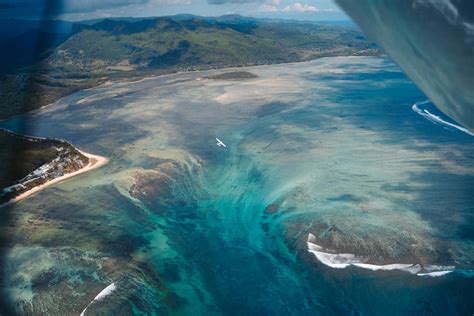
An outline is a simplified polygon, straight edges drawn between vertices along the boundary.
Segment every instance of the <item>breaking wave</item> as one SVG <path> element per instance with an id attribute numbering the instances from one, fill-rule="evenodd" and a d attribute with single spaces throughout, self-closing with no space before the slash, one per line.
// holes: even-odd
<path id="1" fill-rule="evenodd" d="M 436 277 L 448 274 L 454 271 L 455 267 L 453 266 L 426 265 L 414 264 L 406 264 L 398 263 L 383 265 L 368 264 L 367 262 L 370 258 L 347 253 L 335 253 L 315 243 L 316 239 L 315 236 L 310 233 L 307 239 L 307 246 L 308 252 L 312 253 L 316 258 L 321 263 L 332 268 L 342 269 L 351 266 L 355 266 L 360 268 L 367 269 L 374 271 L 383 271 L 398 270 L 407 272 L 419 276 L 425 276 Z"/>
<path id="2" fill-rule="evenodd" d="M 474 133 L 463 127 L 447 121 L 442 118 L 439 116 L 432 113 L 427 109 L 420 109 L 419 105 L 420 106 L 422 106 L 431 103 L 429 100 L 425 100 L 427 101 L 419 102 L 415 103 L 412 107 L 413 111 L 414 111 L 427 119 L 432 122 L 436 124 L 441 124 L 448 127 L 453 128 L 454 128 L 471 136 L 474 136 Z"/>

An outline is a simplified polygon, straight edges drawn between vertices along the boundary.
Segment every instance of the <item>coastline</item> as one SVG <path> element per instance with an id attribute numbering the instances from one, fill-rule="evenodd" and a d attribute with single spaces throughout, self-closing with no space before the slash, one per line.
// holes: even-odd
<path id="1" fill-rule="evenodd" d="M 99 87 L 106 86 L 116 83 L 134 83 L 177 74 L 217 70 L 226 71 L 238 71 L 243 68 L 256 67 L 263 67 L 271 65 L 296 64 L 308 63 L 314 60 L 333 57 L 365 57 L 380 56 L 384 54 L 363 54 L 359 55 L 353 54 L 346 55 L 322 56 L 304 60 L 270 63 L 260 63 L 240 65 L 231 65 L 208 67 L 199 67 L 185 70 L 181 69 L 160 74 L 153 73 L 149 73 L 138 75 L 133 80 L 128 80 L 121 77 L 117 78 L 109 78 L 105 81 L 93 86 L 75 91 L 65 95 L 50 103 L 24 113 L 5 118 L 1 118 L 0 123 L 14 118 L 34 113 L 38 111 L 55 105 L 59 100 L 79 91 L 91 90 Z M 22 193 L 14 198 L 0 205 L 0 208 L 13 204 L 21 200 L 54 184 L 59 183 L 77 175 L 96 169 L 108 163 L 108 158 L 84 152 L 76 148 L 76 150 L 91 160 L 88 165 L 76 171 L 51 180 Z M 10 133 L 20 136 L 27 136 L 25 135 L 16 133 L 4 128 L 0 128 Z M 55 139 L 53 138 L 34 136 L 28 136 L 41 139 Z M 62 139 L 57 139 L 63 141 Z"/>
<path id="2" fill-rule="evenodd" d="M 64 181 L 70 178 L 101 167 L 108 163 L 109 159 L 105 157 L 84 152 L 76 148 L 78 151 L 89 159 L 89 163 L 84 167 L 80 169 L 75 171 L 53 179 L 22 193 L 10 200 L 0 205 L 0 208 L 11 205 L 32 195 L 50 186 Z"/>
<path id="3" fill-rule="evenodd" d="M 380 52 L 378 53 L 356 54 L 324 55 L 306 59 L 291 61 L 255 63 L 228 65 L 206 66 L 184 69 L 170 69 L 163 73 L 156 70 L 143 73 L 138 73 L 126 72 L 130 73 L 132 78 L 122 77 L 121 76 L 115 77 L 111 76 L 102 78 L 104 80 L 88 87 L 81 88 L 61 96 L 52 102 L 43 105 L 37 108 L 31 109 L 23 113 L 13 115 L 8 117 L 0 118 L 0 122 L 8 121 L 8 120 L 33 113 L 39 110 L 53 106 L 60 100 L 73 94 L 82 91 L 86 91 L 102 87 L 108 86 L 115 83 L 135 83 L 153 79 L 160 77 L 185 73 L 190 73 L 206 71 L 221 70 L 225 71 L 232 70 L 240 71 L 242 68 L 253 67 L 292 64 L 308 63 L 312 61 L 325 58 L 340 57 L 375 57 L 386 56 L 385 53 Z"/>

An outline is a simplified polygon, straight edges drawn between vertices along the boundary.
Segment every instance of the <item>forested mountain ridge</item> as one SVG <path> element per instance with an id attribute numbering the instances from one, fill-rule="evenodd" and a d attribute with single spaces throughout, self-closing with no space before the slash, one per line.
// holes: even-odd
<path id="1" fill-rule="evenodd" d="M 0 119 L 17 115 L 53 102 L 61 97 L 78 90 L 95 86 L 108 80 L 139 78 L 143 76 L 190 70 L 303 61 L 328 56 L 367 55 L 379 54 L 380 50 L 354 25 L 257 19 L 232 15 L 215 18 L 198 17 L 190 15 L 179 15 L 174 17 L 105 19 L 79 22 L 49 21 L 42 23 L 34 23 L 30 21 L 12 20 L 3 24 L 16 26 L 4 29 L 2 46 L 7 48 L 2 53 L 5 67 L 0 70 Z"/>

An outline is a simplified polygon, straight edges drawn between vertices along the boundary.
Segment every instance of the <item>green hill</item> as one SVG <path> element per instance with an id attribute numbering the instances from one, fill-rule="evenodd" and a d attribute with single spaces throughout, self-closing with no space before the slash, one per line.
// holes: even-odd
<path id="1" fill-rule="evenodd" d="M 55 49 L 54 53 L 48 59 L 48 65 L 54 68 L 59 67 L 72 71 L 101 71 L 125 69 L 148 70 L 158 68 L 174 69 L 215 67 L 299 61 L 329 55 L 346 55 L 372 51 L 374 47 L 363 35 L 354 28 L 343 26 L 335 26 L 294 23 L 279 23 L 263 22 L 256 20 L 228 22 L 198 18 L 192 18 L 183 20 L 170 18 L 158 18 L 136 21 L 104 20 L 92 25 L 79 25 L 69 39 Z"/>
<path id="2" fill-rule="evenodd" d="M 16 43 L 12 46 L 18 53 L 8 51 L 8 74 L 0 69 L 0 119 L 23 113 L 53 102 L 59 98 L 77 90 L 94 86 L 108 80 L 131 78 L 187 70 L 303 61 L 326 56 L 357 55 L 376 55 L 380 51 L 353 25 L 321 24 L 246 18 L 238 16 L 226 16 L 218 18 L 209 18 L 180 15 L 179 16 L 141 19 L 106 19 L 95 21 L 87 21 L 64 25 L 57 21 L 46 30 L 39 29 L 22 33 L 15 38 L 11 36 L 4 43 Z M 29 37 L 35 44 L 38 53 L 28 57 L 26 52 L 31 51 Z M 62 32 L 53 34 L 52 29 L 57 30 L 59 24 Z"/>
<path id="3" fill-rule="evenodd" d="M 61 97 L 78 90 L 95 86 L 107 80 L 130 79 L 184 70 L 302 61 L 325 56 L 350 55 L 370 55 L 379 53 L 378 49 L 358 30 L 352 26 L 259 20 L 237 16 L 228 16 L 217 18 L 205 18 L 181 15 L 176 17 L 137 19 L 108 19 L 71 24 L 59 21 L 47 23 L 45 28 L 30 21 L 13 20 L 5 23 L 4 38 L 0 45 L 10 48 L 1 52 L 0 57 L 7 61 L 0 69 L 0 119 L 24 113 L 55 101 Z M 55 153 L 50 141 L 43 140 L 35 143 L 23 157 L 32 157 L 18 164 L 15 174 L 8 175 L 3 186 L 12 184 L 52 158 Z M 0 134 L 0 143 L 5 149 L 5 162 L 25 140 L 4 132 Z M 234 71 L 208 78 L 224 80 L 252 77 L 250 73 Z"/>

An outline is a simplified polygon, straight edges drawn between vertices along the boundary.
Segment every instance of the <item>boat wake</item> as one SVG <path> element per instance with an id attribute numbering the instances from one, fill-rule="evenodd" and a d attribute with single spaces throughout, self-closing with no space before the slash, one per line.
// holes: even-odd
<path id="1" fill-rule="evenodd" d="M 453 266 L 428 265 L 398 263 L 383 265 L 378 265 L 366 263 L 370 258 L 347 253 L 336 253 L 315 243 L 316 241 L 316 237 L 310 233 L 307 239 L 307 246 L 308 252 L 312 253 L 316 258 L 321 263 L 332 268 L 341 269 L 353 266 L 374 271 L 383 271 L 398 270 L 407 272 L 414 275 L 436 277 L 448 274 L 454 271 L 455 267 Z"/>
<path id="2" fill-rule="evenodd" d="M 112 283 L 102 290 L 86 307 L 81 313 L 80 316 L 84 316 L 87 309 L 95 302 L 103 300 L 106 296 L 110 295 L 113 291 L 115 291 L 117 287 L 116 287 L 115 283 Z"/>
<path id="3" fill-rule="evenodd" d="M 445 126 L 446 127 L 453 128 L 465 133 L 471 136 L 474 136 L 474 133 L 463 127 L 447 121 L 439 116 L 432 113 L 427 109 L 423 109 L 419 108 L 422 107 L 426 105 L 432 103 L 428 100 L 424 101 L 415 103 L 412 107 L 413 111 L 414 111 L 427 119 L 432 122 L 436 124 L 440 124 Z"/>

